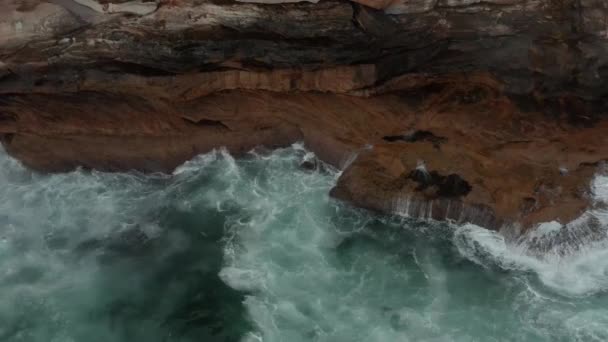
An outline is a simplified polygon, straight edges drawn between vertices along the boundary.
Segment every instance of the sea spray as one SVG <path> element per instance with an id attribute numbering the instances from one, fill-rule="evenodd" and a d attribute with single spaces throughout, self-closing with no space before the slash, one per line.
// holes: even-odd
<path id="1" fill-rule="evenodd" d="M 80 170 L 64 174 L 42 175 L 29 171 L 3 154 L 0 158 L 0 181 L 3 190 L 0 194 L 0 341 L 160 341 L 237 340 L 251 328 L 242 308 L 243 296 L 224 284 L 217 275 L 222 266 L 223 254 L 222 241 L 225 218 L 205 201 L 198 199 L 199 187 L 212 189 L 213 176 L 204 172 L 207 165 L 214 174 L 213 166 L 224 166 L 210 163 L 212 154 L 191 162 L 199 172 L 188 175 L 171 175 L 113 174 Z"/>
<path id="2" fill-rule="evenodd" d="M 315 157 L 300 145 L 274 151 L 257 150 L 236 161 L 223 149 L 197 157 L 178 168 L 172 175 L 112 174 L 81 170 L 65 174 L 41 175 L 28 171 L 4 154 L 0 156 L 0 307 L 0 340 L 5 341 L 385 341 L 603 341 L 608 338 L 608 299 L 605 295 L 607 261 L 602 240 L 586 241 L 583 248 L 541 255 L 533 252 L 531 240 L 514 241 L 474 225 L 460 226 L 400 217 L 379 217 L 331 199 L 328 194 L 340 173 L 329 166 L 303 170 L 299 165 Z M 541 227 L 535 239 L 550 239 L 565 229 L 554 224 Z M 592 213 L 602 229 L 605 215 L 599 205 Z M 593 190 L 600 195 L 605 183 L 598 177 Z"/>

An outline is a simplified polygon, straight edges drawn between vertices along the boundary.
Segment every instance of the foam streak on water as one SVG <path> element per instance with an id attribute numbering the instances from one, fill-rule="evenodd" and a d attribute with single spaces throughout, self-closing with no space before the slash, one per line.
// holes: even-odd
<path id="1" fill-rule="evenodd" d="M 314 171 L 300 169 L 299 164 L 315 157 L 300 145 L 272 152 L 254 151 L 246 158 L 235 160 L 223 149 L 197 157 L 178 168 L 173 175 L 110 174 L 80 171 L 58 175 L 39 175 L 26 170 L 2 153 L 0 160 L 0 341 L 366 341 L 604 341 L 608 339 L 608 261 L 604 235 L 608 214 L 599 206 L 571 225 L 546 224 L 534 234 L 515 241 L 473 225 L 456 226 L 411 220 L 407 217 L 379 218 L 329 199 L 328 190 L 334 185 L 339 172 L 318 162 Z M 608 198 L 608 180 L 598 176 L 592 185 L 598 202 Z"/>

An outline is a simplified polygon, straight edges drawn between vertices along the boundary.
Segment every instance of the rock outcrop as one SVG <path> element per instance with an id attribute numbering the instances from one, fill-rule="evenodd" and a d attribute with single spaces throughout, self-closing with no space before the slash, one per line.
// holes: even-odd
<path id="1" fill-rule="evenodd" d="M 346 168 L 331 195 L 375 211 L 475 223 L 495 229 L 515 221 L 527 229 L 542 221 L 558 220 L 564 224 L 579 215 L 588 205 L 589 180 L 608 157 L 608 120 L 605 115 L 608 65 L 608 8 L 602 0 L 465 0 L 321 1 L 317 2 L 181 0 L 154 1 L 38 0 L 0 0 L 0 138 L 6 150 L 32 168 L 47 171 L 63 171 L 79 166 L 109 170 L 169 171 L 192 156 L 223 145 L 238 154 L 259 145 L 273 147 L 303 141 L 326 162 Z"/>

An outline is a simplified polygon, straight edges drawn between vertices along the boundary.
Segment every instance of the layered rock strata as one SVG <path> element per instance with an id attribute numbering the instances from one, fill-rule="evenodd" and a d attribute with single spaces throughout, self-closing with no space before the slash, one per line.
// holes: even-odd
<path id="1" fill-rule="evenodd" d="M 260 145 L 272 147 L 303 141 L 324 161 L 345 169 L 331 195 L 368 209 L 414 216 L 476 223 L 494 229 L 514 222 L 527 229 L 542 221 L 557 220 L 566 224 L 589 206 L 589 181 L 608 157 L 608 125 L 604 96 L 608 91 L 603 80 L 608 69 L 608 7 L 600 0 L 494 0 L 490 1 L 428 0 L 376 2 L 323 1 L 276 4 L 182 0 L 151 2 L 73 0 L 28 1 L 0 0 L 0 137 L 6 150 L 32 168 L 45 171 L 64 171 L 79 166 L 108 170 L 168 171 L 193 156 L 223 145 L 236 154 Z"/>

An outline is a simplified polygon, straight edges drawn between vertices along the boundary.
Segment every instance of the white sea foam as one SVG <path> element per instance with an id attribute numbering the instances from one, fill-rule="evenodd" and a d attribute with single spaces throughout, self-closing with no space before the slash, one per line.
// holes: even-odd
<path id="1" fill-rule="evenodd" d="M 564 295 L 579 296 L 589 296 L 608 290 L 608 212 L 601 206 L 597 209 L 591 209 L 579 218 L 568 224 L 561 224 L 555 221 L 541 224 L 527 234 L 515 241 L 506 241 L 502 235 L 473 225 L 466 225 L 458 228 L 455 235 L 456 244 L 463 255 L 481 265 L 494 264 L 506 269 L 517 269 L 534 272 L 544 285 Z M 594 201 L 598 204 L 608 201 L 608 177 L 599 175 L 592 180 L 591 187 Z"/>
<path id="2" fill-rule="evenodd" d="M 157 222 L 147 220 L 150 211 L 164 204 L 167 189 L 163 185 L 169 178 L 165 175 L 115 174 L 79 170 L 62 174 L 44 175 L 29 171 L 2 152 L 0 156 L 0 262 L 0 340 L 36 342 L 49 341 L 124 341 L 123 329 L 110 329 L 111 320 L 104 313 L 115 296 L 141 293 L 141 289 L 129 288 L 125 283 L 139 288 L 137 275 L 128 273 L 116 275 L 116 271 L 99 262 L 100 258 L 113 257 L 101 246 L 114 243 L 119 248 L 129 242 L 119 241 L 123 236 L 127 239 L 153 240 L 161 235 L 162 229 Z M 172 248 L 183 248 L 176 237 L 167 241 L 175 241 L 175 246 L 166 245 L 161 253 L 169 253 Z M 154 329 L 150 328 L 150 337 L 154 337 Z M 147 326 L 148 322 L 141 322 L 141 327 Z M 100 317 L 92 320 L 92 315 Z"/>
<path id="3" fill-rule="evenodd" d="M 362 231 L 358 226 L 344 232 L 343 226 L 336 230 L 329 215 L 336 210 L 331 202 L 319 201 L 334 181 L 333 177 L 325 178 L 325 188 L 308 187 L 307 182 L 313 179 L 319 180 L 319 175 L 294 183 L 292 178 L 279 174 L 285 170 L 277 167 L 272 188 L 256 183 L 267 191 L 264 195 L 267 208 L 253 206 L 252 212 L 274 211 L 274 216 L 251 221 L 234 229 L 237 238 L 229 250 L 236 251 L 221 274 L 228 284 L 256 293 L 246 301 L 251 315 L 261 331 L 255 335 L 265 341 L 305 340 L 338 341 L 436 340 L 457 341 L 474 339 L 470 331 L 456 331 L 448 322 L 454 315 L 452 289 L 463 285 L 449 280 L 455 276 L 438 263 L 434 254 L 415 252 L 411 254 L 418 271 L 427 282 L 425 286 L 429 299 L 422 305 L 398 304 L 400 300 L 390 301 L 384 314 L 375 312 L 374 305 L 382 306 L 386 298 L 378 299 L 378 292 L 382 297 L 397 298 L 405 291 L 411 291 L 412 270 L 401 270 L 385 260 L 388 256 L 361 255 L 361 263 L 344 270 L 336 265 L 332 251 L 340 239 Z M 512 272 L 515 284 L 523 285 L 521 292 L 508 306 L 528 307 L 519 313 L 523 317 L 537 315 L 555 306 L 565 314 L 570 312 L 559 306 L 565 305 L 556 295 L 576 300 L 603 292 L 608 284 L 608 255 L 602 242 L 585 241 L 584 246 L 565 253 L 554 248 L 544 255 L 531 252 L 530 240 L 554 238 L 562 232 L 563 226 L 555 221 L 540 225 L 527 239 L 511 242 L 498 233 L 472 225 L 456 226 L 452 240 L 461 255 L 485 268 L 498 268 Z M 552 340 L 554 335 L 574 340 L 589 336 L 603 336 L 608 326 L 601 322 L 577 330 L 541 320 L 543 327 L 533 323 L 511 334 L 513 340 L 530 338 Z M 408 199 L 394 204 L 403 216 L 408 216 Z M 593 192 L 599 197 L 607 187 L 596 178 Z M 480 311 L 472 316 L 482 320 L 492 320 Z M 586 214 L 595 217 L 606 217 L 604 213 L 596 211 Z M 386 287 L 386 281 L 395 282 L 393 287 Z M 576 225 L 586 222 L 584 216 Z M 383 274 L 390 272 L 390 281 Z M 376 305 L 368 297 L 376 298 Z M 289 196 L 298 192 L 298 198 Z M 247 197 L 237 193 L 237 197 Z"/>
<path id="4" fill-rule="evenodd" d="M 545 224 L 524 239 L 512 241 L 500 234 L 471 225 L 445 227 L 434 222 L 421 223 L 407 219 L 381 220 L 328 198 L 328 193 L 339 173 L 328 167 L 311 172 L 298 169 L 301 162 L 315 157 L 300 145 L 271 152 L 253 151 L 247 159 L 235 160 L 224 150 L 217 150 L 184 163 L 172 176 L 104 173 L 77 171 L 68 174 L 44 176 L 26 170 L 13 160 L 0 153 L 0 320 L 0 338 L 22 332 L 21 341 L 67 341 L 71 340 L 112 341 L 129 340 L 117 335 L 122 323 L 84 319 L 104 310 L 98 306 L 106 297 L 121 292 L 137 297 L 150 284 L 140 283 L 134 275 L 100 265 L 95 242 L 138 227 L 146 239 L 156 239 L 165 229 L 153 216 L 158 208 L 172 204 L 180 214 L 202 215 L 196 218 L 204 227 L 211 212 L 219 214 L 224 228 L 224 265 L 218 276 L 226 283 L 246 295 L 244 303 L 253 328 L 242 341 L 473 341 L 602 341 L 608 338 L 607 301 L 604 295 L 608 284 L 608 246 L 598 236 L 608 216 L 600 205 L 574 224 L 563 227 L 555 222 Z M 169 250 L 180 251 L 191 245 L 193 241 L 177 232 L 167 240 Z M 598 200 L 608 199 L 608 179 L 596 178 L 591 189 Z M 160 340 L 152 323 L 141 320 L 138 330 L 152 332 L 146 342 Z M 135 282 L 124 281 L 103 276 L 110 271 Z M 396 205 L 406 217 L 408 213 L 407 199 Z M 560 241 L 575 242 L 576 248 L 559 249 Z M 74 249 L 84 251 L 78 260 L 68 258 Z M 24 315 L 33 318 L 22 328 Z M 134 307 L 118 308 L 132 314 Z M 166 298 L 161 300 L 161 306 L 169 305 Z"/>
<path id="5" fill-rule="evenodd" d="M 579 250 L 572 254 L 561 255 L 555 254 L 549 254 L 541 256 L 530 254 L 525 245 L 507 243 L 502 235 L 474 225 L 466 225 L 457 229 L 455 236 L 456 245 L 463 256 L 485 267 L 496 265 L 507 270 L 530 271 L 535 273 L 544 285 L 563 295 L 576 296 L 591 295 L 608 290 L 608 251 L 606 243 L 600 242 Z"/>

